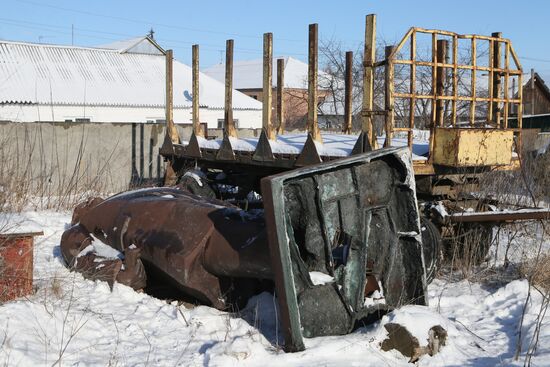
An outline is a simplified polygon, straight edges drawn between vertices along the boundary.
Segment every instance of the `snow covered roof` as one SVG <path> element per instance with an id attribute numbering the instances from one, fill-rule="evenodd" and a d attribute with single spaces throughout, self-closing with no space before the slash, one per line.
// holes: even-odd
<path id="1" fill-rule="evenodd" d="M 258 89 L 263 87 L 263 59 L 256 59 L 254 60 L 238 61 L 234 62 L 233 69 L 233 85 L 235 89 Z M 273 64 L 273 88 L 277 83 L 277 64 L 276 60 L 280 58 L 284 58 L 284 74 L 285 88 L 302 89 L 307 89 L 308 84 L 308 65 L 301 61 L 291 57 L 274 57 Z M 225 64 L 221 63 L 213 66 L 203 71 L 206 74 L 221 82 L 225 81 Z M 330 78 L 327 74 L 319 70 L 319 78 L 325 77 Z"/>
<path id="2" fill-rule="evenodd" d="M 159 45 L 151 38 L 147 36 L 139 37 L 124 40 L 116 41 L 111 43 L 98 46 L 98 48 L 117 50 L 122 53 L 126 52 L 129 53 L 136 53 L 157 55 L 161 55 L 165 54 L 165 50 Z"/>
<path id="3" fill-rule="evenodd" d="M 158 54 L 136 53 L 148 49 L 154 44 L 145 42 L 148 37 L 104 46 L 109 48 L 95 48 L 59 45 L 51 45 L 4 41 L 0 41 L 0 104 L 35 104 L 106 106 L 145 107 L 165 107 L 165 58 L 163 53 Z M 191 107 L 192 68 L 176 60 L 173 64 L 174 72 L 174 107 Z M 200 106 L 215 109 L 222 109 L 224 105 L 224 84 L 202 73 L 200 77 Z M 239 92 L 233 91 L 233 108 L 238 109 L 246 109 L 261 110 L 263 104 Z"/>

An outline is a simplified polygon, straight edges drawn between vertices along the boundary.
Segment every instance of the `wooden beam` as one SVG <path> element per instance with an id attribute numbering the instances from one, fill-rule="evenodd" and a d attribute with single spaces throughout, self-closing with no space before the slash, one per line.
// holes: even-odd
<path id="1" fill-rule="evenodd" d="M 227 136 L 232 137 L 237 137 L 237 133 L 235 127 L 233 118 L 232 101 L 233 79 L 233 49 L 234 41 L 231 39 L 226 41 L 226 57 L 225 80 L 225 97 L 224 120 L 224 132 Z"/>
<path id="2" fill-rule="evenodd" d="M 503 126 L 505 129 L 508 128 L 509 105 L 509 73 L 505 72 L 504 76 L 504 80 L 503 97 L 505 100 L 503 107 Z M 505 45 L 505 67 L 508 71 L 510 67 L 510 45 L 508 41 Z"/>
<path id="3" fill-rule="evenodd" d="M 385 129 L 386 137 L 384 143 L 384 147 L 390 147 L 392 142 L 394 122 L 394 66 L 391 58 L 394 53 L 395 46 L 386 46 L 385 51 L 386 62 L 385 65 L 385 109 L 386 113 L 385 120 Z"/>
<path id="4" fill-rule="evenodd" d="M 376 15 L 371 14 L 366 16 L 364 51 L 363 64 L 363 102 L 362 107 L 363 111 L 362 132 L 368 136 L 372 149 L 376 149 L 377 145 L 376 135 L 374 129 L 374 118 L 372 113 L 374 106 L 373 100 L 374 98 L 374 69 L 376 46 Z"/>
<path id="5" fill-rule="evenodd" d="M 500 98 L 501 82 L 501 74 L 497 71 L 493 71 L 492 80 L 492 87 L 493 85 L 492 94 L 493 99 Z M 493 61 L 492 68 L 500 68 L 501 62 L 501 41 L 497 40 L 493 40 Z M 501 115 L 500 106 L 499 102 L 493 102 L 492 109 L 493 119 L 497 126 L 501 127 Z M 491 34 L 493 38 L 499 39 L 503 36 L 501 32 L 495 32 Z"/>
<path id="6" fill-rule="evenodd" d="M 494 43 L 494 39 L 489 42 L 489 57 L 488 64 L 490 68 L 488 75 L 489 75 L 488 84 L 488 93 L 489 101 L 488 105 L 487 122 L 489 123 L 493 123 L 493 111 L 494 103 L 493 99 L 494 85 L 493 87 L 494 79 L 494 72 L 495 72 L 493 68 L 494 64 L 494 49 L 495 51 Z"/>
<path id="7" fill-rule="evenodd" d="M 456 124 L 457 118 L 457 108 L 458 86 L 458 37 L 454 35 L 452 45 L 453 49 L 452 54 L 453 52 L 453 64 L 452 85 L 453 99 L 451 103 L 451 111 L 452 116 L 451 121 L 453 128 Z"/>
<path id="8" fill-rule="evenodd" d="M 204 133 L 202 127 L 201 129 L 199 114 L 199 50 L 199 45 L 193 45 L 192 48 L 192 115 L 193 131 L 195 135 L 204 137 Z"/>
<path id="9" fill-rule="evenodd" d="M 268 139 L 271 140 L 275 140 L 275 132 L 272 125 L 272 69 L 273 37 L 272 33 L 264 33 L 263 38 L 263 100 L 262 123 L 262 127 L 265 132 Z"/>
<path id="10" fill-rule="evenodd" d="M 318 24 L 309 24 L 308 71 L 308 131 L 315 141 L 322 142 L 322 139 L 318 125 L 317 111 L 318 95 L 317 84 L 318 86 Z"/>
<path id="11" fill-rule="evenodd" d="M 445 68 L 439 65 L 437 68 L 436 97 L 445 96 L 446 75 L 447 75 Z M 448 41 L 444 40 L 437 40 L 437 50 L 436 63 L 444 63 L 446 59 L 448 50 Z M 437 98 L 435 102 L 436 104 L 436 126 L 444 126 L 444 99 Z"/>
<path id="12" fill-rule="evenodd" d="M 471 63 L 473 67 L 471 74 L 471 90 L 472 100 L 470 104 L 470 125 L 474 125 L 475 121 L 476 105 L 476 94 L 477 96 L 476 86 L 477 72 L 476 74 L 477 56 L 477 46 L 476 39 L 474 36 L 471 40 Z"/>
<path id="13" fill-rule="evenodd" d="M 167 50 L 165 55 L 166 63 L 166 67 L 165 71 L 166 77 L 166 95 L 165 116 L 167 129 L 167 133 L 172 143 L 176 144 L 180 144 L 180 138 L 177 130 L 174 123 L 173 118 L 173 50 Z"/>
<path id="14" fill-rule="evenodd" d="M 347 134 L 351 134 L 352 130 L 352 91 L 353 87 L 352 82 L 353 56 L 353 52 L 349 51 L 345 55 L 345 90 L 344 113 L 344 121 L 343 132 Z"/>
<path id="15" fill-rule="evenodd" d="M 283 134 L 284 132 L 284 72 L 284 67 L 285 59 L 278 59 L 277 62 L 277 115 L 278 121 L 277 134 Z"/>
<path id="16" fill-rule="evenodd" d="M 437 80 L 437 48 L 437 34 L 432 32 L 432 64 L 433 62 L 432 71 L 431 91 L 432 99 L 431 110 L 430 127 L 429 150 L 428 163 L 432 164 L 433 160 L 433 154 L 435 146 L 435 140 L 436 118 L 436 106 L 437 94 L 436 90 Z"/>
<path id="17" fill-rule="evenodd" d="M 415 123 L 416 97 L 415 99 L 416 91 L 416 52 L 416 31 L 413 31 L 411 35 L 410 42 L 410 58 L 411 62 L 410 69 L 411 76 L 410 81 L 410 91 L 411 97 L 409 100 L 410 105 L 409 108 L 409 129 L 407 139 L 408 143 L 408 147 L 412 150 L 413 142 L 413 131 Z"/>

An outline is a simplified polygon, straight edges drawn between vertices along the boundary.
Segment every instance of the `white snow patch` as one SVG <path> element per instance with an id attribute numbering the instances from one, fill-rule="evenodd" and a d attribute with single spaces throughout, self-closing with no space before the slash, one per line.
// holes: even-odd
<path id="1" fill-rule="evenodd" d="M 190 177 L 195 180 L 197 184 L 201 187 L 203 186 L 202 178 L 197 173 L 197 171 L 187 171 L 186 173 L 185 171 L 184 177 Z"/>
<path id="2" fill-rule="evenodd" d="M 316 271 L 311 271 L 313 272 L 309 272 L 309 275 L 313 284 L 316 285 L 322 285 L 334 282 L 334 277 L 324 273 Z"/>

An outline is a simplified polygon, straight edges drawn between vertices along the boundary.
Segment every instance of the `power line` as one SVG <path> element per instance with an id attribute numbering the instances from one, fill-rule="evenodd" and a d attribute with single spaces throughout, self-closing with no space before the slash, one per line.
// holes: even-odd
<path id="1" fill-rule="evenodd" d="M 528 60 L 530 61 L 545 62 L 550 63 L 550 60 L 546 59 L 530 58 L 532 57 L 519 56 L 520 59 Z"/>
<path id="2" fill-rule="evenodd" d="M 15 0 L 18 2 L 35 6 L 51 8 L 68 12 L 76 13 L 90 16 L 123 21 L 141 25 L 145 24 L 149 24 L 153 26 L 197 32 L 239 37 L 247 38 L 262 39 L 263 36 L 215 31 L 196 28 L 184 27 L 177 25 L 166 24 L 164 23 L 150 22 L 143 20 L 139 20 L 122 17 L 103 14 L 87 11 L 47 4 L 26 0 Z M 279 41 L 293 42 L 305 44 L 304 40 L 298 40 L 282 38 L 278 38 Z"/>
<path id="3" fill-rule="evenodd" d="M 72 39 L 76 35 L 88 38 L 90 38 L 113 41 L 118 41 L 119 38 L 106 37 L 102 36 L 87 35 L 86 33 L 108 35 L 120 37 L 131 38 L 135 37 L 135 35 L 89 29 L 71 26 L 70 31 L 68 27 L 20 20 L 7 18 L 0 18 L 0 24 L 4 24 L 23 28 L 49 31 L 59 34 L 70 35 Z M 174 48 L 173 45 L 191 45 L 195 43 L 193 42 L 163 38 L 162 37 L 155 39 L 159 42 Z M 262 54 L 262 50 L 236 47 L 234 51 L 251 54 Z M 224 48 L 224 45 L 206 44 L 201 44 L 201 49 L 216 51 Z M 280 53 L 289 55 L 300 56 L 306 56 L 306 54 L 290 52 L 279 51 Z"/>

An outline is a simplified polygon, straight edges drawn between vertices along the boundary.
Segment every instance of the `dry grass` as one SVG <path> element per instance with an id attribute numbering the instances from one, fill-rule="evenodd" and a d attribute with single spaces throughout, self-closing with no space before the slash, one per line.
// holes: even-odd
<path id="1" fill-rule="evenodd" d="M 520 264 L 519 270 L 522 276 L 526 278 L 531 279 L 532 285 L 536 287 L 546 294 L 550 293 L 550 253 L 540 254 L 538 261 L 525 261 Z"/>

